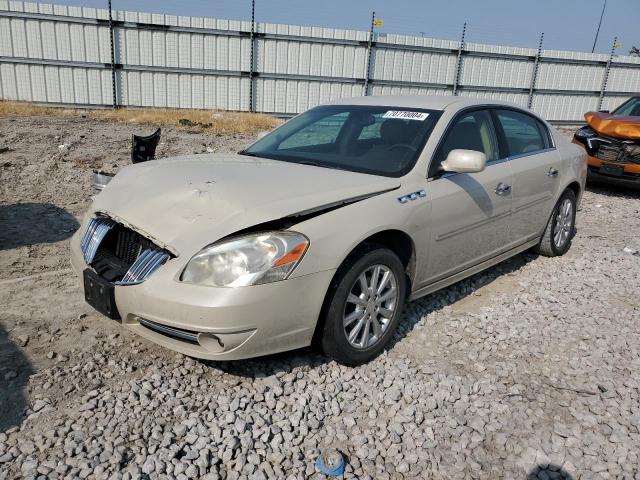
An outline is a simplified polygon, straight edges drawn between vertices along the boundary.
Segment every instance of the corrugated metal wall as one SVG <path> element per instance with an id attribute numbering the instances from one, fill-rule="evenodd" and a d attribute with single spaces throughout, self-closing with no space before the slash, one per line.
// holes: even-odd
<path id="1" fill-rule="evenodd" d="M 365 94 L 369 32 L 257 23 L 252 42 L 250 22 L 118 11 L 113 12 L 116 98 L 118 105 L 243 110 L 290 115 L 331 99 Z M 366 94 L 422 94 L 451 95 L 456 88 L 459 95 L 511 101 L 531 108 L 546 118 L 560 123 L 580 121 L 585 110 L 614 108 L 633 92 L 640 90 L 640 58 L 522 48 L 465 43 L 459 56 L 459 42 L 410 36 L 377 34 L 372 43 L 370 77 L 366 82 Z M 0 0 L 0 99 L 109 107 L 113 102 L 111 70 L 110 33 L 107 10 Z"/>

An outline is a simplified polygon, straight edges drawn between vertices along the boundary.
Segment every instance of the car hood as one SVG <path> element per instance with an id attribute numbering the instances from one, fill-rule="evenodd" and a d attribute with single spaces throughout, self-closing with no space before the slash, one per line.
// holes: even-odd
<path id="1" fill-rule="evenodd" d="M 640 117 L 636 116 L 615 116 L 607 113 L 599 112 L 589 112 L 584 115 L 590 127 L 602 135 L 623 139 L 640 140 Z"/>
<path id="2" fill-rule="evenodd" d="M 141 233 L 176 255 L 191 253 L 223 237 L 258 224 L 364 197 L 400 187 L 398 179 L 238 155 L 210 155 L 205 154 L 150 161 L 123 168 L 96 198 L 92 210 L 97 213 L 103 213 Z"/>

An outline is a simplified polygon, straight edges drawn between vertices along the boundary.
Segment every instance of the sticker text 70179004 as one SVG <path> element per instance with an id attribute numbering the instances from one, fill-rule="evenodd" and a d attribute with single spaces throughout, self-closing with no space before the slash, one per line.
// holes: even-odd
<path id="1" fill-rule="evenodd" d="M 419 121 L 423 121 L 430 115 L 424 112 L 410 111 L 397 111 L 391 110 L 386 112 L 383 116 L 383 118 L 394 119 L 415 120 Z"/>

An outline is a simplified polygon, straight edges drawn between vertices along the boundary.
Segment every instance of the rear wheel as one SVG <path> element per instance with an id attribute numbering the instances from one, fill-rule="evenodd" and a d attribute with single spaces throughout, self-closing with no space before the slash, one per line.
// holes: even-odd
<path id="1" fill-rule="evenodd" d="M 384 348 L 396 329 L 404 304 L 407 283 L 404 268 L 398 257 L 389 249 L 379 246 L 369 246 L 358 254 L 348 259 L 338 272 L 328 296 L 320 340 L 321 348 L 326 355 L 340 363 L 351 366 L 363 364 L 377 356 Z"/>
<path id="2" fill-rule="evenodd" d="M 540 242 L 535 249 L 538 253 L 547 256 L 557 256 L 562 255 L 569 250 L 575 231 L 576 203 L 576 198 L 573 190 L 567 189 L 563 193 L 555 206 Z"/>

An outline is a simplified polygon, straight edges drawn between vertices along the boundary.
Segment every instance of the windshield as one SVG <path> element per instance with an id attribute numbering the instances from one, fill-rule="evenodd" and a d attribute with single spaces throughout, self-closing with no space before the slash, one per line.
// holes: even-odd
<path id="1" fill-rule="evenodd" d="M 294 118 L 269 134 L 241 153 L 266 158 L 379 175 L 399 177 L 411 170 L 441 112 L 432 110 L 386 106 L 365 106 L 331 105 L 314 108 Z"/>
<path id="2" fill-rule="evenodd" d="M 615 111 L 614 109 L 613 115 L 618 116 L 640 116 L 640 97 L 633 97 L 619 107 Z"/>

